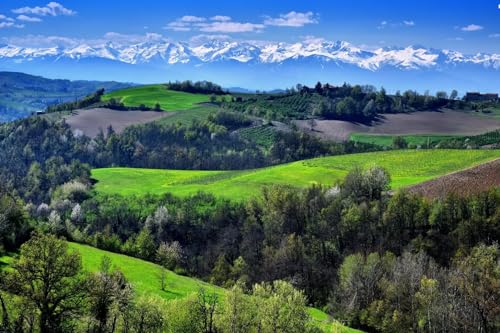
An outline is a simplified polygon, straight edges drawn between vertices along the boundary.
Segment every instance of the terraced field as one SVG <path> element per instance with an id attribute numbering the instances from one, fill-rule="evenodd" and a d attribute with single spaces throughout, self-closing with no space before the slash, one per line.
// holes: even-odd
<path id="1" fill-rule="evenodd" d="M 392 181 L 390 186 L 394 189 L 416 184 L 456 171 L 462 170 L 500 157 L 500 150 L 407 150 L 345 155 L 312 159 L 266 168 L 250 170 L 226 171 L 159 170 L 152 169 L 116 168 L 93 169 L 92 176 L 98 181 L 95 187 L 96 192 L 104 194 L 143 195 L 147 193 L 158 194 L 170 192 L 175 195 L 184 196 L 191 195 L 201 191 L 212 193 L 219 196 L 236 200 L 241 200 L 253 196 L 258 195 L 264 186 L 275 184 L 285 184 L 301 188 L 316 184 L 320 184 L 328 186 L 340 181 L 353 167 L 358 166 L 364 167 L 376 165 L 386 168 L 391 175 Z"/>
<path id="2" fill-rule="evenodd" d="M 121 102 L 126 106 L 139 106 L 142 104 L 148 107 L 154 107 L 156 103 L 159 103 L 162 109 L 168 111 L 177 111 L 188 110 L 198 106 L 199 103 L 209 102 L 210 98 L 210 95 L 204 94 L 195 94 L 178 91 L 169 90 L 163 85 L 149 85 L 136 87 L 115 91 L 104 95 L 102 99 L 105 101 L 109 100 L 113 98 Z"/>

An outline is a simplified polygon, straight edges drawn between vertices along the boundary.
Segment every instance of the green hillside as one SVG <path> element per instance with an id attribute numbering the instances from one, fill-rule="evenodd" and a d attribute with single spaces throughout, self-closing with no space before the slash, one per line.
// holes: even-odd
<path id="1" fill-rule="evenodd" d="M 136 87 L 115 91 L 104 95 L 102 99 L 105 101 L 109 100 L 113 98 L 121 102 L 126 106 L 140 106 L 141 104 L 153 108 L 158 102 L 163 110 L 172 111 L 188 110 L 196 107 L 198 103 L 209 102 L 211 96 L 207 94 L 196 94 L 179 91 L 169 90 L 163 85 L 157 84 L 159 85 L 149 85 Z"/>
<path id="2" fill-rule="evenodd" d="M 133 286 L 138 295 L 152 295 L 159 296 L 167 300 L 182 298 L 197 292 L 202 287 L 209 291 L 214 291 L 223 297 L 224 289 L 213 285 L 208 284 L 200 280 L 184 276 L 178 275 L 170 271 L 167 272 L 167 291 L 162 291 L 159 286 L 159 282 L 158 278 L 161 268 L 156 264 L 131 257 L 102 250 L 90 246 L 73 243 L 69 243 L 70 249 L 78 251 L 81 255 L 84 270 L 91 272 L 99 270 L 102 257 L 107 255 L 111 260 L 113 265 L 121 270 Z M 344 327 L 337 323 L 331 323 L 325 313 L 317 309 L 311 308 L 309 312 L 319 326 L 329 332 L 333 330 L 337 332 L 355 333 L 360 331 Z M 4 257 L 1 261 L 6 262 L 10 261 Z"/>
<path id="3" fill-rule="evenodd" d="M 408 145 L 412 145 L 426 147 L 428 145 L 432 147 L 441 141 L 453 139 L 457 138 L 461 138 L 464 136 L 448 135 L 401 135 L 400 137 L 404 138 Z M 381 146 L 389 147 L 392 146 L 393 140 L 398 135 L 380 135 L 359 133 L 355 133 L 350 135 L 350 140 L 357 142 L 375 144 Z"/>
<path id="4" fill-rule="evenodd" d="M 259 193 L 263 186 L 275 184 L 287 184 L 298 187 L 305 187 L 315 184 L 331 185 L 340 180 L 355 166 L 367 167 L 373 165 L 381 166 L 387 169 L 391 175 L 392 179 L 391 185 L 393 189 L 415 184 L 452 172 L 470 167 L 500 157 L 500 150 L 401 150 L 393 151 L 345 155 L 312 159 L 271 167 L 253 170 L 223 171 L 161 170 L 152 169 L 112 168 L 94 169 L 91 176 L 98 181 L 95 187 L 98 193 L 110 194 L 115 193 L 126 195 L 140 195 L 148 193 L 158 194 L 170 192 L 176 195 L 184 196 L 193 194 L 199 191 L 209 192 L 219 196 L 234 199 L 243 199 Z"/>

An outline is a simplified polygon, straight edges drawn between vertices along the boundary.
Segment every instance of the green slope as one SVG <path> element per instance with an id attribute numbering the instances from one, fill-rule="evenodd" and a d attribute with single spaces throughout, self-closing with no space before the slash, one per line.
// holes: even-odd
<path id="1" fill-rule="evenodd" d="M 415 184 L 452 172 L 464 169 L 500 157 L 500 150 L 402 150 L 394 151 L 345 155 L 312 159 L 271 167 L 253 170 L 225 171 L 158 170 L 154 169 L 114 168 L 93 169 L 92 177 L 98 180 L 95 188 L 98 193 L 110 194 L 115 193 L 126 195 L 159 194 L 169 192 L 181 196 L 191 195 L 199 191 L 209 192 L 216 195 L 232 199 L 244 199 L 259 193 L 263 186 L 275 184 L 287 184 L 298 187 L 305 187 L 315 184 L 331 185 L 339 181 L 355 166 L 366 167 L 372 165 L 382 166 L 388 170 L 392 178 L 391 187 L 395 189 Z"/>
<path id="2" fill-rule="evenodd" d="M 158 278 L 161 269 L 158 265 L 135 258 L 123 255 L 97 249 L 90 246 L 73 243 L 69 243 L 70 249 L 78 251 L 81 255 L 84 270 L 91 272 L 95 272 L 99 269 L 101 260 L 103 256 L 108 256 L 111 260 L 114 266 L 121 270 L 133 286 L 138 295 L 153 295 L 161 297 L 167 300 L 182 298 L 196 292 L 202 287 L 211 292 L 214 291 L 223 297 L 224 293 L 224 289 L 214 286 L 193 278 L 178 275 L 170 271 L 167 272 L 167 291 L 161 291 Z M 323 312 L 317 309 L 311 308 L 310 311 L 311 316 L 318 326 L 324 329 L 328 332 L 336 331 L 337 332 L 354 333 L 360 331 L 348 328 L 336 323 L 331 323 L 327 315 Z"/>
<path id="3" fill-rule="evenodd" d="M 393 142 L 393 139 L 398 136 L 403 137 L 409 145 L 413 145 L 418 146 L 427 147 L 428 143 L 432 147 L 441 141 L 446 140 L 458 138 L 462 138 L 464 136 L 450 135 L 380 135 L 359 133 L 355 133 L 350 135 L 350 140 L 355 142 L 368 143 L 375 144 L 380 146 L 391 147 Z"/>
<path id="4" fill-rule="evenodd" d="M 195 94 L 178 91 L 169 90 L 163 85 L 145 85 L 147 86 L 142 86 L 125 89 L 112 92 L 103 96 L 103 100 L 105 101 L 113 98 L 122 102 L 126 106 L 138 106 L 142 104 L 149 107 L 154 107 L 158 102 L 163 110 L 172 111 L 179 111 L 192 109 L 200 103 L 209 102 L 210 98 L 210 95 L 204 94 Z"/>

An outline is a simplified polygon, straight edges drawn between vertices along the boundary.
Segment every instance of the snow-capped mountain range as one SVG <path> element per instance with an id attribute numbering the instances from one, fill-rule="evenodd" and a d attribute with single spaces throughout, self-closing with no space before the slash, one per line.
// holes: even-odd
<path id="1" fill-rule="evenodd" d="M 11 45 L 0 46 L 0 60 L 14 59 L 19 62 L 39 59 L 54 60 L 69 59 L 76 60 L 92 58 L 99 58 L 131 64 L 141 64 L 160 61 L 170 65 L 192 63 L 206 63 L 211 62 L 234 61 L 241 63 L 252 63 L 277 64 L 289 61 L 297 61 L 309 58 L 313 58 L 326 62 L 333 62 L 354 65 L 366 70 L 375 71 L 386 66 L 410 70 L 460 64 L 475 64 L 500 70 L 500 54 L 490 54 L 480 53 L 473 55 L 467 55 L 456 51 L 428 49 L 420 46 L 410 46 L 403 48 L 391 48 L 363 49 L 343 41 L 332 42 L 264 43 L 255 43 L 217 40 L 194 46 L 181 42 L 145 42 L 132 45 L 115 45 L 111 42 L 98 46 L 91 46 L 86 44 L 70 47 L 52 47 L 42 48 L 22 47 Z"/>
<path id="2" fill-rule="evenodd" d="M 284 88 L 298 82 L 311 83 L 318 80 L 383 85 L 390 89 L 447 89 L 451 87 L 459 89 L 496 90 L 500 87 L 500 54 L 490 54 L 486 53 L 468 54 L 450 50 L 440 50 L 419 46 L 372 48 L 356 46 L 344 41 L 330 42 L 322 40 L 305 41 L 296 43 L 222 40 L 215 39 L 196 44 L 159 40 L 130 43 L 108 41 L 94 44 L 84 42 L 70 46 L 32 47 L 9 45 L 0 45 L 0 70 L 15 70 L 52 77 L 61 77 L 75 79 L 117 80 L 133 82 L 143 82 L 190 79 L 209 79 L 228 86 L 243 86 L 256 89 Z"/>

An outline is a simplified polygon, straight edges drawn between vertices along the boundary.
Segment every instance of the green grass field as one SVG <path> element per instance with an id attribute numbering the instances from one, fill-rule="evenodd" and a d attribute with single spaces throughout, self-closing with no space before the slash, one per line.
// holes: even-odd
<path id="1" fill-rule="evenodd" d="M 160 123 L 166 125 L 178 124 L 179 123 L 183 125 L 190 125 L 193 121 L 197 121 L 202 122 L 208 119 L 208 117 L 211 113 L 215 113 L 218 109 L 214 106 L 205 105 L 203 106 L 196 106 L 188 110 L 184 110 L 180 112 L 176 112 L 172 115 L 168 117 L 164 117 L 157 120 L 154 122 Z"/>
<path id="2" fill-rule="evenodd" d="M 82 258 L 82 262 L 84 270 L 90 272 L 98 271 L 102 257 L 106 256 L 110 258 L 114 267 L 118 268 L 122 271 L 134 288 L 135 292 L 139 295 L 158 296 L 166 300 L 179 299 L 197 292 L 201 287 L 210 292 L 216 292 L 223 299 L 225 290 L 219 287 L 204 282 L 200 280 L 184 276 L 178 275 L 170 271 L 167 272 L 167 291 L 160 290 L 159 277 L 162 268 L 156 264 L 131 257 L 101 250 L 90 246 L 73 243 L 69 243 L 70 249 L 78 251 Z M 348 328 L 337 323 L 332 323 L 329 319 L 327 314 L 315 308 L 311 308 L 309 312 L 311 316 L 318 326 L 324 329 L 328 332 L 337 332 L 354 333 L 360 331 Z M 11 258 L 3 256 L 0 260 L 7 264 L 12 262 Z"/>
<path id="3" fill-rule="evenodd" d="M 168 286 L 166 291 L 161 291 L 159 281 L 160 266 L 153 263 L 124 255 L 105 251 L 90 246 L 73 243 L 69 243 L 70 249 L 78 251 L 82 258 L 83 267 L 85 271 L 93 272 L 99 269 L 102 257 L 106 255 L 112 260 L 113 265 L 121 270 L 132 284 L 137 293 L 143 295 L 156 295 L 168 300 L 186 297 L 202 288 L 210 292 L 215 291 L 218 295 L 223 295 L 224 289 L 218 287 L 190 277 L 178 275 L 171 271 L 167 271 L 167 276 Z"/>
<path id="4" fill-rule="evenodd" d="M 127 168 L 105 168 L 92 170 L 92 177 L 98 181 L 94 188 L 98 193 L 109 194 L 118 193 L 124 195 L 142 195 L 147 193 L 158 194 L 169 192 L 181 196 L 191 195 L 201 191 L 212 193 L 218 196 L 236 200 L 241 200 L 259 194 L 263 186 L 275 184 L 286 184 L 301 188 L 316 184 L 320 184 L 329 186 L 339 181 L 355 166 L 367 167 L 372 165 L 376 165 L 386 168 L 392 176 L 391 187 L 395 189 L 419 183 L 430 179 L 492 160 L 500 157 L 500 150 L 397 150 L 392 151 L 334 156 L 301 161 L 260 169 L 232 171 L 204 171 L 141 169 Z"/>
<path id="5" fill-rule="evenodd" d="M 460 138 L 463 136 L 447 135 L 401 135 L 406 141 L 410 145 L 426 147 L 429 145 L 431 148 L 441 141 L 451 139 Z M 384 147 L 391 147 L 394 137 L 397 137 L 397 135 L 379 135 L 359 133 L 355 133 L 350 135 L 350 141 L 373 144 Z"/>
<path id="6" fill-rule="evenodd" d="M 175 91 L 166 89 L 164 85 L 148 85 L 144 86 L 135 87 L 114 91 L 104 95 L 102 99 L 106 101 L 113 98 L 122 102 L 126 106 L 138 106 L 142 104 L 148 107 L 154 107 L 156 103 L 159 103 L 162 109 L 168 111 L 177 111 L 188 110 L 198 106 L 197 103 L 209 102 L 210 98 L 210 95 L 204 94 L 195 94 L 178 91 Z"/>

